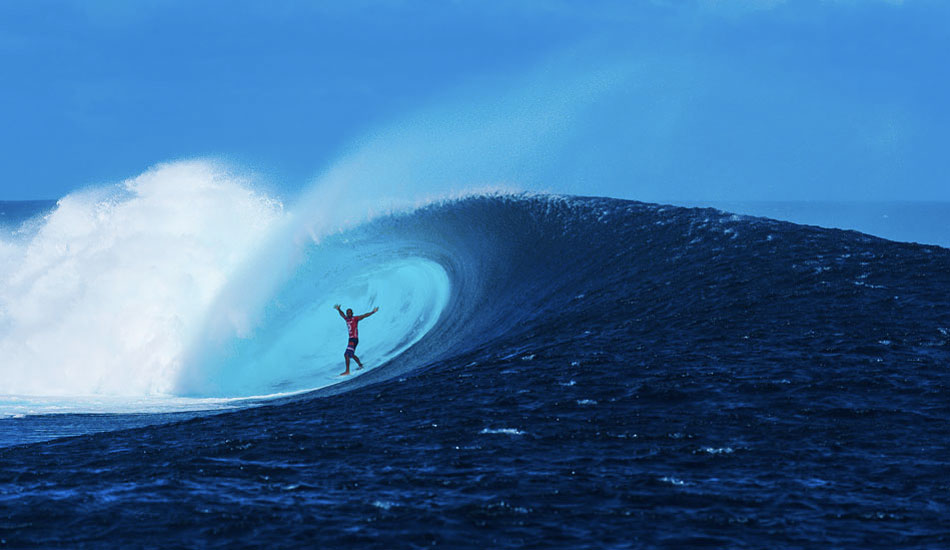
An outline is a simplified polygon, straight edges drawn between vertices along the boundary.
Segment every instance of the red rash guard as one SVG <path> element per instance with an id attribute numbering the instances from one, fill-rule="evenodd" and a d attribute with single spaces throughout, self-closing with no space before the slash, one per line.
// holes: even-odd
<path id="1" fill-rule="evenodd" d="M 358 329 L 357 327 L 359 320 L 355 315 L 348 319 L 344 319 L 347 325 L 349 336 L 349 338 L 358 338 Z"/>

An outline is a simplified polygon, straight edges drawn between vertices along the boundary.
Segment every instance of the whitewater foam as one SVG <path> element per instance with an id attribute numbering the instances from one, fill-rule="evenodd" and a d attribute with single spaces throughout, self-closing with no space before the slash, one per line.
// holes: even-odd
<path id="1" fill-rule="evenodd" d="M 511 435 L 516 435 L 520 436 L 525 434 L 525 432 L 521 430 L 513 428 L 497 428 L 499 429 L 484 428 L 478 433 L 488 435 L 496 434 Z"/>
<path id="2" fill-rule="evenodd" d="M 190 334 L 201 321 L 204 312 L 229 277 L 284 215 L 281 202 L 252 189 L 246 180 L 211 162 L 190 161 L 161 165 L 120 185 L 95 188 L 73 193 L 58 201 L 56 208 L 35 224 L 35 232 L 18 239 L 8 236 L 0 242 L 0 350 L 1 394 L 56 396 L 79 395 L 155 396 L 170 393 Z"/>

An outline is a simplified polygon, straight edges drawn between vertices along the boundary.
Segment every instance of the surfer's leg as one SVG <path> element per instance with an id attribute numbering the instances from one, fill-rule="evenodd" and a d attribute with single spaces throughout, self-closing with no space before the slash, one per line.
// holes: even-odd
<path id="1" fill-rule="evenodd" d="M 355 354 L 355 350 L 359 342 L 358 338 L 349 338 L 348 345 L 346 353 L 347 357 L 352 357 L 356 361 L 358 365 L 358 369 L 361 369 L 363 366 L 360 360 Z"/>
<path id="2" fill-rule="evenodd" d="M 350 373 L 350 356 L 345 354 L 344 356 L 345 358 L 345 363 L 346 367 L 345 372 L 340 375 L 342 376 L 349 375 Z"/>
<path id="3" fill-rule="evenodd" d="M 355 357 L 355 350 L 358 340 L 354 338 L 350 338 L 344 356 L 346 364 L 346 368 L 345 372 L 340 375 L 342 376 L 348 375 L 350 372 L 350 357 Z M 357 364 L 359 361 L 357 358 Z"/>

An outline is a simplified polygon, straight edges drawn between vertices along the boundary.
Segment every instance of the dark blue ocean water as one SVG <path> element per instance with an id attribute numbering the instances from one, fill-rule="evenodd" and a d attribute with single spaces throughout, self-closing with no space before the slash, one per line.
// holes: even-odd
<path id="1" fill-rule="evenodd" d="M 950 542 L 950 296 L 950 250 L 703 209 L 687 209 L 600 198 L 487 197 L 428 207 L 412 214 L 383 219 L 340 237 L 356 249 L 390 239 L 413 243 L 450 274 L 453 296 L 438 325 L 405 354 L 359 378 L 303 396 L 218 414 L 109 416 L 65 415 L 2 419 L 0 456 L 0 546 L 15 548 L 431 548 L 946 548 Z M 36 442 L 57 432 L 81 435 Z"/>
<path id="2" fill-rule="evenodd" d="M 800 224 L 815 225 L 823 227 L 855 230 L 892 240 L 937 245 L 950 248 L 950 202 L 892 201 L 867 202 L 822 201 L 709 201 L 704 203 L 676 203 L 690 207 L 712 207 L 729 212 L 789 221 Z"/>

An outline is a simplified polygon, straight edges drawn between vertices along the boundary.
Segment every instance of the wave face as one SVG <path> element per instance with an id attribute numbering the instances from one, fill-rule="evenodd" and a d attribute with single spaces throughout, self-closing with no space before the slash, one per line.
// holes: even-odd
<path id="1" fill-rule="evenodd" d="M 488 196 L 441 203 L 378 219 L 300 248 L 290 273 L 269 285 L 262 308 L 248 285 L 286 267 L 269 261 L 285 255 L 246 254 L 240 271 L 208 301 L 186 344 L 174 383 L 176 395 L 203 398 L 284 393 L 319 385 L 339 370 L 346 332 L 330 306 L 339 300 L 359 311 L 379 304 L 380 313 L 361 324 L 361 355 L 371 366 L 365 374 L 321 390 L 223 414 L 145 427 L 28 445 L 28 433 L 96 432 L 103 416 L 63 415 L 0 419 L 7 447 L 0 449 L 0 485 L 5 538 L 16 546 L 185 546 L 248 542 L 272 546 L 381 547 L 442 544 L 455 547 L 861 547 L 938 546 L 944 541 L 950 432 L 947 425 L 950 352 L 950 250 L 701 209 L 687 209 L 600 198 L 533 196 Z M 158 415 L 112 418 L 112 426 L 136 427 Z"/>

